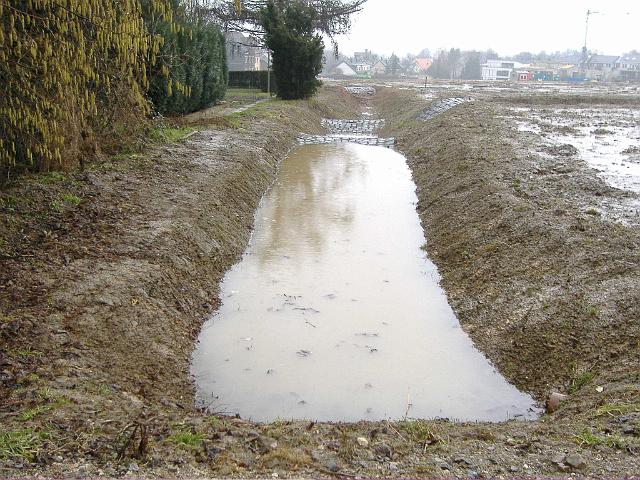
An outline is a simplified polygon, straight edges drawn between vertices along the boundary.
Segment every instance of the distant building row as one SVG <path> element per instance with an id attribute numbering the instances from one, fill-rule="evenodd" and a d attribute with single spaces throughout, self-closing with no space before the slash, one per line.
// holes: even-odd
<path id="1" fill-rule="evenodd" d="M 491 81 L 498 80 L 528 81 L 540 80 L 549 81 L 573 81 L 577 82 L 589 80 L 606 81 L 640 81 L 640 57 L 625 56 L 592 55 L 584 62 L 579 56 L 563 58 L 552 61 L 523 64 L 518 62 L 506 60 L 490 60 L 482 66 L 482 79 Z"/>
<path id="2" fill-rule="evenodd" d="M 394 66 L 389 65 L 388 61 L 380 59 L 369 62 L 352 62 L 343 60 L 328 71 L 329 75 L 354 78 L 352 77 L 370 78 L 379 77 L 392 74 L 397 75 L 419 76 L 426 75 L 434 60 L 427 58 L 416 58 L 409 66 L 402 68 L 399 64 Z"/>

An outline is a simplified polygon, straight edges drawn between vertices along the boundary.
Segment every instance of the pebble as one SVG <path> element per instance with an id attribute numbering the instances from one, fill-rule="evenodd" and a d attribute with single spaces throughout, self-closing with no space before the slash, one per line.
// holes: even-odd
<path id="1" fill-rule="evenodd" d="M 565 455 L 562 453 L 555 453 L 551 458 L 551 463 L 558 465 L 564 463 L 565 459 Z"/>
<path id="2" fill-rule="evenodd" d="M 358 445 L 364 448 L 368 447 L 369 446 L 369 442 L 366 438 L 362 437 L 358 437 L 357 440 Z"/>
<path id="3" fill-rule="evenodd" d="M 469 466 L 473 466 L 473 462 L 467 458 L 461 455 L 459 455 L 453 458 L 453 462 L 456 463 L 460 464 L 463 463 Z"/>
<path id="4" fill-rule="evenodd" d="M 380 455 L 388 458 L 392 458 L 392 451 L 390 447 L 386 444 L 385 443 L 381 443 L 381 444 L 376 445 L 375 449 L 374 449 L 376 453 Z"/>
<path id="5" fill-rule="evenodd" d="M 549 397 L 546 405 L 548 413 L 552 413 L 556 411 L 559 407 L 561 403 L 567 399 L 567 395 L 562 394 L 557 392 L 552 392 Z"/>
<path id="6" fill-rule="evenodd" d="M 393 471 L 397 471 L 399 469 L 398 464 L 397 462 L 390 462 L 388 465 L 389 470 Z"/>
<path id="7" fill-rule="evenodd" d="M 255 444 L 258 450 L 263 454 L 268 452 L 278 447 L 277 441 L 272 438 L 263 436 L 258 436 L 255 441 Z"/>
<path id="8" fill-rule="evenodd" d="M 580 454 L 574 453 L 566 457 L 565 462 L 569 466 L 574 469 L 581 469 L 585 467 L 586 467 L 586 462 Z"/>
<path id="9" fill-rule="evenodd" d="M 329 471 L 334 472 L 334 473 L 339 471 L 341 469 L 340 468 L 336 460 L 332 458 L 328 458 L 330 459 L 325 460 L 324 465 Z"/>

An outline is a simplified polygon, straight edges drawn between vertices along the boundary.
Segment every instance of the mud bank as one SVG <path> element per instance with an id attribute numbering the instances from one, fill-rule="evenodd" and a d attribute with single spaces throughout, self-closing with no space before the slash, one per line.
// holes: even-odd
<path id="1" fill-rule="evenodd" d="M 0 476 L 33 474 L 86 476 L 259 477 L 349 476 L 500 477 L 570 474 L 620 476 L 640 472 L 637 454 L 639 421 L 637 320 L 637 231 L 583 211 L 585 192 L 615 195 L 599 178 L 580 173 L 574 163 L 561 168 L 518 153 L 519 137 L 493 116 L 497 107 L 479 101 L 458 106 L 427 122 L 413 120 L 428 101 L 412 92 L 382 89 L 373 97 L 355 98 L 338 87 L 325 87 L 317 99 L 299 103 L 264 103 L 245 112 L 211 122 L 236 128 L 205 129 L 182 144 L 78 175 L 25 179 L 2 194 L 3 256 L 0 282 L 2 351 L 1 452 L 9 445 L 21 454 L 0 456 Z M 321 133 L 320 118 L 352 118 L 373 104 L 397 139 L 414 172 L 429 252 L 443 274 L 443 284 L 462 323 L 476 343 L 513 383 L 542 399 L 551 387 L 571 395 L 558 412 L 532 423 L 462 424 L 441 420 L 341 424 L 281 421 L 263 425 L 196 411 L 188 369 L 193 343 L 203 320 L 218 306 L 218 281 L 244 250 L 258 201 L 274 177 L 278 163 L 299 133 Z"/>

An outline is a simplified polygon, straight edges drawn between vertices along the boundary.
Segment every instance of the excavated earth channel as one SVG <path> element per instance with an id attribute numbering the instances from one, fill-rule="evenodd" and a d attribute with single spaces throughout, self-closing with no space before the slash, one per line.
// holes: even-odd
<path id="1" fill-rule="evenodd" d="M 204 328 L 194 359 L 193 371 L 199 385 L 199 397 L 203 404 L 261 422 L 283 418 L 343 421 L 445 417 L 466 420 L 502 421 L 511 418 L 535 418 L 534 400 L 506 382 L 474 346 L 460 327 L 439 284 L 439 274 L 422 249 L 425 239 L 415 207 L 417 200 L 410 172 L 403 156 L 390 149 L 350 143 L 300 146 L 282 163 L 276 183 L 258 209 L 252 241 L 242 260 L 226 275 L 222 288 L 223 306 Z M 335 130 L 362 129 L 361 122 L 342 122 Z M 370 131 L 384 122 L 367 121 Z"/>

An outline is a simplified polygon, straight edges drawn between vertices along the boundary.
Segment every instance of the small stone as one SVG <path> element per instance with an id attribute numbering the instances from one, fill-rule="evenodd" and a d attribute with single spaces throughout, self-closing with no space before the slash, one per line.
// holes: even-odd
<path id="1" fill-rule="evenodd" d="M 362 437 L 358 437 L 357 440 L 358 445 L 364 448 L 368 447 L 369 446 L 369 442 L 366 438 Z"/>
<path id="2" fill-rule="evenodd" d="M 556 453 L 550 458 L 551 463 L 558 465 L 564 463 L 565 459 L 565 455 L 562 453 Z"/>
<path id="3" fill-rule="evenodd" d="M 136 462 L 131 462 L 128 467 L 128 471 L 134 473 L 139 471 L 139 468 Z"/>
<path id="4" fill-rule="evenodd" d="M 519 472 L 520 469 L 516 466 L 510 466 L 509 470 L 511 471 L 509 472 L 515 473 Z"/>
<path id="5" fill-rule="evenodd" d="M 397 462 L 390 462 L 388 465 L 389 470 L 393 471 L 397 471 L 399 467 Z"/>
<path id="6" fill-rule="evenodd" d="M 473 462 L 467 458 L 461 455 L 457 455 L 457 456 L 453 458 L 453 462 L 456 463 L 461 464 L 463 463 L 467 465 L 468 466 L 472 466 L 473 464 Z"/>
<path id="7" fill-rule="evenodd" d="M 260 453 L 264 454 L 278 447 L 277 441 L 272 438 L 263 436 L 260 436 L 255 439 L 254 443 L 256 447 Z"/>
<path id="8" fill-rule="evenodd" d="M 586 467 L 586 462 L 581 455 L 575 453 L 566 457 L 565 462 L 569 466 L 574 469 L 581 469 L 585 467 Z"/>
<path id="9" fill-rule="evenodd" d="M 561 403 L 567 399 L 567 395 L 562 394 L 557 392 L 552 392 L 547 401 L 546 407 L 548 413 L 552 413 L 556 411 L 559 407 Z"/>
<path id="10" fill-rule="evenodd" d="M 448 464 L 445 462 L 441 463 L 440 462 L 439 466 L 442 470 L 451 471 L 452 469 L 452 467 Z"/>
<path id="11" fill-rule="evenodd" d="M 481 476 L 477 471 L 469 470 L 467 474 L 468 477 L 471 478 L 476 479 L 481 478 Z"/>
<path id="12" fill-rule="evenodd" d="M 392 458 L 392 451 L 390 447 L 386 444 L 385 443 L 381 443 L 381 444 L 376 445 L 375 449 L 374 449 L 376 453 L 380 455 L 388 458 Z"/>
<path id="13" fill-rule="evenodd" d="M 324 465 L 329 471 L 334 472 L 334 473 L 339 471 L 340 469 L 339 465 L 338 464 L 335 459 L 331 458 L 325 460 Z"/>

